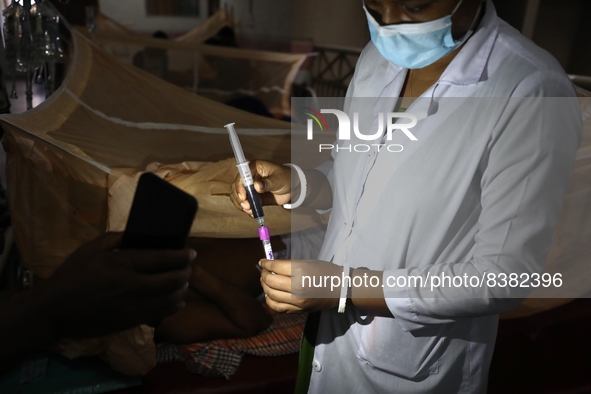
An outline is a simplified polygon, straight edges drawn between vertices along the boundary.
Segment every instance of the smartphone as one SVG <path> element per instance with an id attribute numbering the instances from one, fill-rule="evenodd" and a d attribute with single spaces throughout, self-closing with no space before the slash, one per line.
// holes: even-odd
<path id="1" fill-rule="evenodd" d="M 127 249 L 184 249 L 187 238 L 198 208 L 197 199 L 151 173 L 144 173 L 139 180 L 122 240 L 121 247 Z"/>

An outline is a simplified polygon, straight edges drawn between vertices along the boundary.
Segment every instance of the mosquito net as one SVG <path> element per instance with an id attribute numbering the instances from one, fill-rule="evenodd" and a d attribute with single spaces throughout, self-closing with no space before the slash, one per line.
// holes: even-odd
<path id="1" fill-rule="evenodd" d="M 131 32 L 103 15 L 100 19 L 100 28 L 92 37 L 99 46 L 112 55 L 127 63 L 137 66 L 162 79 L 206 97 L 225 103 L 247 96 L 256 98 L 267 112 L 277 117 L 290 115 L 290 106 L 291 86 L 298 71 L 308 55 L 249 50 L 238 48 L 205 45 L 201 44 L 216 34 L 219 29 L 229 24 L 229 19 L 225 11 L 219 11 L 202 25 L 186 34 L 173 40 L 153 38 Z"/>
<path id="2" fill-rule="evenodd" d="M 121 230 L 125 219 L 112 214 L 109 228 L 108 193 L 122 193 L 125 189 L 118 180 L 123 176 L 129 177 L 150 165 L 153 170 L 181 184 L 199 185 L 190 190 L 199 199 L 200 207 L 191 235 L 225 238 L 232 237 L 257 237 L 256 222 L 235 210 L 228 199 L 229 182 L 236 174 L 235 164 L 225 160 L 233 156 L 224 124 L 235 122 L 247 157 L 290 162 L 290 123 L 253 115 L 204 98 L 169 84 L 132 66 L 118 61 L 93 45 L 77 32 L 72 33 L 74 49 L 68 74 L 61 88 L 40 106 L 23 114 L 6 116 L 1 119 L 6 135 L 6 144 L 9 151 L 7 181 L 10 192 L 16 238 L 26 264 L 32 267 L 36 275 L 47 277 L 75 247 L 108 229 Z M 289 213 L 278 207 L 269 207 L 265 211 L 269 226 L 275 234 L 288 233 L 290 229 Z M 310 224 L 317 221 L 316 214 L 309 212 Z M 216 165 L 196 163 L 224 161 Z M 125 213 L 125 208 L 112 208 L 117 212 Z"/>
<path id="3" fill-rule="evenodd" d="M 134 34 L 134 31 L 126 27 L 120 23 L 111 18 L 104 14 L 99 12 L 96 17 L 96 25 L 98 30 L 105 31 L 114 31 L 123 32 L 131 34 Z"/>
<path id="4" fill-rule="evenodd" d="M 232 25 L 231 19 L 229 14 L 226 10 L 222 8 L 212 15 L 204 22 L 195 28 L 184 34 L 174 38 L 175 41 L 188 42 L 186 43 L 202 44 L 208 39 L 216 35 L 218 31 L 224 27 L 228 27 Z M 140 35 L 122 24 L 102 13 L 97 14 L 97 25 L 99 31 L 113 31 Z"/>
<path id="5" fill-rule="evenodd" d="M 229 27 L 232 25 L 229 13 L 223 8 L 222 8 L 200 25 L 194 29 L 180 36 L 175 38 L 175 41 L 188 42 L 196 44 L 204 43 L 206 40 L 214 36 L 218 31 L 224 27 Z"/>
<path id="6" fill-rule="evenodd" d="M 24 263 L 37 277 L 46 278 L 80 245 L 109 230 L 122 231 L 125 225 L 139 171 L 149 170 L 197 197 L 200 208 L 191 230 L 191 236 L 225 238 L 258 238 L 258 223 L 234 208 L 228 197 L 231 182 L 237 173 L 227 132 L 223 127 L 226 123 L 235 122 L 247 158 L 268 159 L 282 163 L 290 161 L 290 123 L 254 115 L 199 96 L 170 84 L 107 54 L 78 32 L 73 31 L 67 75 L 61 87 L 39 107 L 21 114 L 1 116 L 0 121 L 5 132 L 4 143 L 7 154 L 7 183 L 15 238 Z M 133 375 L 147 372 L 156 363 L 152 328 L 143 326 L 100 339 L 72 342 L 64 353 L 71 357 L 100 353 L 116 370 Z M 291 229 L 290 213 L 280 207 L 267 207 L 265 211 L 266 223 L 273 235 L 289 233 Z M 312 210 L 302 213 L 301 228 L 312 227 L 321 223 L 318 215 Z"/>

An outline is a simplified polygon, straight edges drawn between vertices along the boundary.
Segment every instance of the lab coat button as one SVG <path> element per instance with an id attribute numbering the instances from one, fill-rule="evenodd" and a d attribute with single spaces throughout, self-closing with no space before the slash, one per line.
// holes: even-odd
<path id="1" fill-rule="evenodd" d="M 319 361 L 315 360 L 314 360 L 312 365 L 315 372 L 321 372 L 322 368 L 322 366 Z"/>

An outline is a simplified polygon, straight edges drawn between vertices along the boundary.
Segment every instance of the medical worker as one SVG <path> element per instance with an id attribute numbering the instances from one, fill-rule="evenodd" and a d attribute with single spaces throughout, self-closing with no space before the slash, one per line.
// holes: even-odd
<path id="1" fill-rule="evenodd" d="M 436 286 L 432 289 L 410 284 L 406 279 L 440 277 L 501 279 L 513 273 L 530 276 L 542 272 L 572 170 L 582 128 L 581 114 L 573 86 L 556 60 L 497 17 L 492 0 L 366 0 L 364 4 L 372 39 L 362 53 L 348 91 L 345 111 L 360 97 L 374 98 L 377 107 L 392 103 L 386 111 L 404 110 L 417 116 L 413 142 L 400 132 L 393 138 L 404 146 L 403 152 L 393 153 L 385 149 L 357 152 L 346 149 L 361 140 L 339 141 L 330 161 L 315 170 L 258 161 L 252 165 L 256 188 L 262 195 L 263 203 L 331 210 L 326 236 L 318 261 L 262 261 L 262 282 L 269 306 L 280 313 L 319 312 L 310 314 L 302 347 L 298 390 L 316 393 L 484 393 L 496 335 L 498 315 L 515 307 L 527 293 L 501 282 L 467 283 L 458 288 Z M 379 284 L 332 290 L 328 297 L 301 297 L 292 278 L 302 274 L 379 278 Z M 237 209 L 251 213 L 244 188 L 237 177 L 231 197 Z M 398 97 L 421 97 L 415 104 L 403 109 L 397 103 Z"/>

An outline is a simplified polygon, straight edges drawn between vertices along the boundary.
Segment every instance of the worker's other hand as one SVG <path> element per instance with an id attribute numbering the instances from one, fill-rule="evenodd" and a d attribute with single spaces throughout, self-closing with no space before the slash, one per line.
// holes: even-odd
<path id="1" fill-rule="evenodd" d="M 267 305 L 276 312 L 285 313 L 314 312 L 338 306 L 341 287 L 330 279 L 325 282 L 323 278 L 341 278 L 343 268 L 325 261 L 279 260 L 261 260 L 260 264 L 262 268 L 261 282 L 266 298 Z M 321 280 L 322 285 L 318 287 L 313 286 L 320 283 Z"/>
<path id="2" fill-rule="evenodd" d="M 257 160 L 250 163 L 250 167 L 254 182 L 255 189 L 261 196 L 261 201 L 263 205 L 281 205 L 289 203 L 291 199 L 291 168 L 262 160 Z M 237 176 L 232 184 L 232 189 L 230 197 L 235 207 L 253 217 L 253 214 L 240 175 Z"/>
<path id="3" fill-rule="evenodd" d="M 190 249 L 178 250 L 117 250 L 123 234 L 108 233 L 80 247 L 68 258 L 46 282 L 33 288 L 35 302 L 31 313 L 36 313 L 39 318 L 39 323 L 52 332 L 52 337 L 57 340 L 63 338 L 86 338 L 99 336 L 130 328 L 140 324 L 156 321 L 174 313 L 184 306 L 183 298 L 187 289 L 191 272 L 190 263 L 196 258 L 196 252 Z"/>

